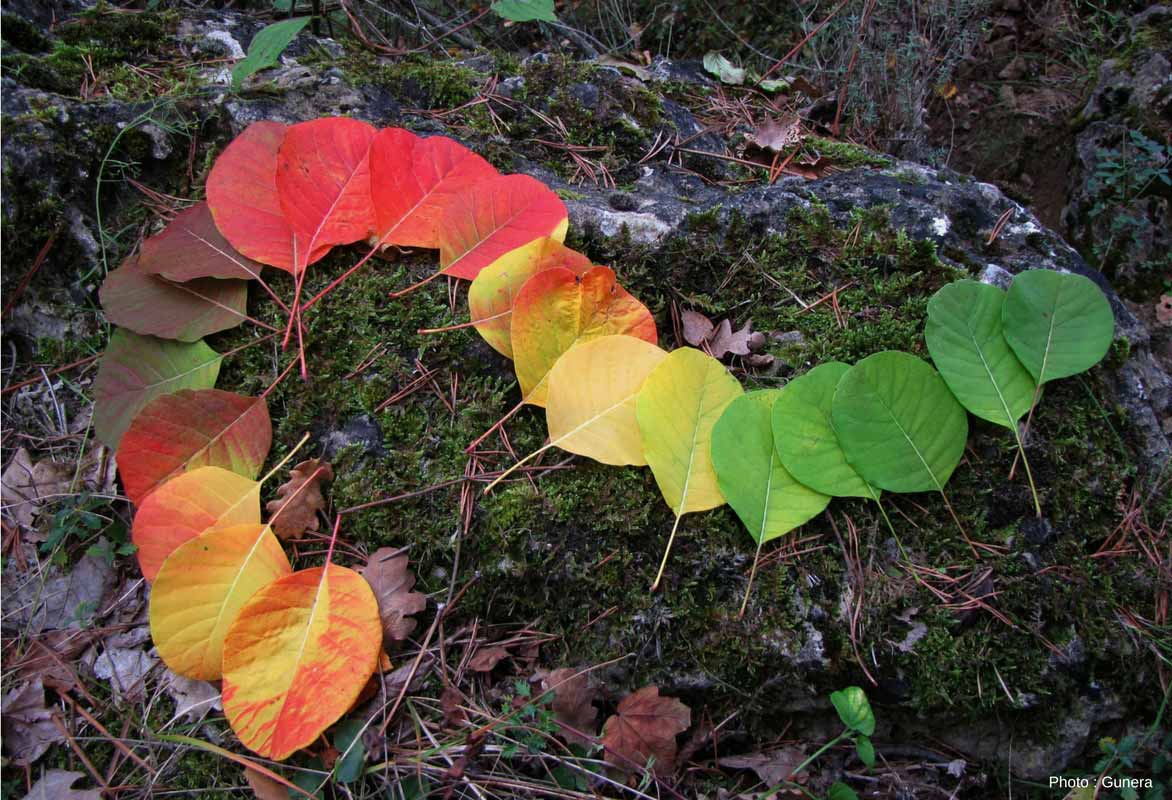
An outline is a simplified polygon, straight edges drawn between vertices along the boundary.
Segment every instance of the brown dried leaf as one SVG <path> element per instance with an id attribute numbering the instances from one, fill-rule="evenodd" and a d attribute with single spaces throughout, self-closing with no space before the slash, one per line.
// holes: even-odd
<path id="1" fill-rule="evenodd" d="M 13 657 L 5 654 L 6 669 L 14 669 L 17 679 L 30 680 L 39 679 L 49 687 L 61 691 L 69 691 L 80 686 L 80 679 L 71 664 L 91 643 L 103 635 L 101 631 L 66 629 L 50 631 L 28 640 L 19 656 Z"/>
<path id="2" fill-rule="evenodd" d="M 366 565 L 359 570 L 370 585 L 377 599 L 384 632 L 384 645 L 401 642 L 407 639 L 418 624 L 409 616 L 425 610 L 427 602 L 426 595 L 412 591 L 417 579 L 408 569 L 408 559 L 406 554 L 391 548 L 381 548 L 370 555 Z"/>
<path id="3" fill-rule="evenodd" d="M 259 800 L 289 800 L 289 790 L 273 779 L 250 767 L 245 767 L 245 778 L 255 797 Z"/>
<path id="4" fill-rule="evenodd" d="M 594 732 L 598 713 L 593 703 L 598 690 L 591 684 L 589 673 L 579 674 L 578 670 L 571 668 L 560 668 L 540 676 L 542 693 L 553 691 L 554 697 L 551 706 L 557 721 L 568 727 L 560 730 L 568 742 L 589 745 Z"/>
<path id="5" fill-rule="evenodd" d="M 72 479 L 72 469 L 45 459 L 33 464 L 30 453 L 24 448 L 20 448 L 0 478 L 0 492 L 5 515 L 27 530 L 31 530 L 34 518 L 47 497 L 69 492 Z"/>
<path id="6" fill-rule="evenodd" d="M 43 776 L 33 785 L 23 800 L 102 800 L 101 791 L 96 789 L 75 789 L 71 788 L 73 784 L 84 777 L 83 773 L 56 769 L 45 771 Z"/>
<path id="7" fill-rule="evenodd" d="M 52 745 L 65 741 L 65 737 L 53 720 L 53 712 L 45 707 L 45 692 L 40 679 L 11 690 L 0 702 L 4 751 L 10 755 L 14 763 L 23 766 L 30 765 L 42 756 Z"/>
<path id="8" fill-rule="evenodd" d="M 682 328 L 684 337 L 688 344 L 699 347 L 711 336 L 715 328 L 710 319 L 696 311 L 684 310 L 681 315 Z"/>
<path id="9" fill-rule="evenodd" d="M 734 332 L 728 319 L 724 319 L 708 342 L 713 357 L 719 359 L 729 354 L 745 356 L 751 352 L 750 344 L 753 333 L 751 329 L 751 321 L 745 323 L 743 327 Z"/>
<path id="10" fill-rule="evenodd" d="M 775 786 L 786 780 L 791 780 L 794 768 L 800 765 L 805 759 L 805 753 L 801 748 L 787 747 L 770 752 L 721 758 L 718 762 L 720 766 L 732 769 L 746 769 L 754 771 L 763 782 L 770 786 Z M 796 779 L 800 781 L 800 775 Z"/>
<path id="11" fill-rule="evenodd" d="M 804 136 L 800 117 L 795 115 L 776 120 L 769 120 L 760 125 L 754 133 L 752 139 L 753 143 L 762 148 L 776 152 L 781 152 L 801 142 Z"/>
<path id="12" fill-rule="evenodd" d="M 468 663 L 470 669 L 477 672 L 489 672 L 503 659 L 509 657 L 509 653 L 504 647 L 498 646 L 493 646 L 489 647 L 479 647 Z"/>
<path id="13" fill-rule="evenodd" d="M 268 502 L 265 509 L 272 515 L 269 523 L 280 539 L 296 537 L 319 529 L 318 512 L 324 509 L 325 503 L 321 491 L 321 483 L 331 481 L 334 477 L 331 465 L 318 459 L 307 459 L 291 469 L 291 478 L 277 489 L 277 498 Z"/>
<path id="14" fill-rule="evenodd" d="M 455 728 L 463 726 L 467 720 L 467 716 L 461 705 L 463 697 L 459 690 L 451 685 L 447 685 L 443 691 L 440 698 L 441 709 L 444 715 L 444 725 L 449 728 Z"/>
<path id="15" fill-rule="evenodd" d="M 686 730 L 691 724 L 690 709 L 677 699 L 660 696 L 658 686 L 647 686 L 629 695 L 619 703 L 616 714 L 607 719 L 603 729 L 602 741 L 611 764 L 626 771 L 634 771 L 654 759 L 652 767 L 656 774 L 669 775 L 674 769 L 677 752 L 676 735 Z"/>

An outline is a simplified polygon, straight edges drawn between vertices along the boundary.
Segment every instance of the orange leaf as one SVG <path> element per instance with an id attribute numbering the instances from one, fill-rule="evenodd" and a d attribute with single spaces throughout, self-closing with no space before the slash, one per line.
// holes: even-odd
<path id="1" fill-rule="evenodd" d="M 277 489 L 277 498 L 266 503 L 266 510 L 273 515 L 269 523 L 281 539 L 299 536 L 308 531 L 316 531 L 319 527 L 318 512 L 324 509 L 325 502 L 321 492 L 321 483 L 334 479 L 331 465 L 318 459 L 307 459 L 291 469 L 291 478 Z"/>
<path id="2" fill-rule="evenodd" d="M 276 162 L 276 187 L 281 207 L 296 239 L 297 272 L 306 264 L 306 255 L 324 247 L 348 244 L 368 236 L 374 230 L 374 216 L 371 201 L 369 150 L 376 131 L 367 123 L 350 118 L 332 117 L 313 120 L 289 126 L 280 145 Z"/>
<path id="3" fill-rule="evenodd" d="M 266 401 L 259 397 L 248 397 L 216 389 L 197 390 L 183 390 L 155 398 L 137 414 L 121 440 L 117 453 L 118 467 L 127 496 L 137 505 L 155 488 L 176 475 L 201 466 L 217 466 L 254 479 L 271 448 L 272 428 Z"/>
<path id="4" fill-rule="evenodd" d="M 408 559 L 405 553 L 389 548 L 381 548 L 369 556 L 367 565 L 359 571 L 370 585 L 377 598 L 386 645 L 403 641 L 411 634 L 417 623 L 410 615 L 423 611 L 427 604 L 427 595 L 412 591 L 417 579 L 408 569 Z"/>
<path id="5" fill-rule="evenodd" d="M 272 581 L 291 573 L 291 567 L 279 543 L 267 525 L 247 524 L 216 528 L 180 545 L 164 562 L 155 579 L 150 596 L 150 619 L 151 635 L 160 656 L 175 673 L 198 680 L 219 680 L 222 674 L 223 643 L 227 629 L 247 600 L 258 590 Z"/>
<path id="6" fill-rule="evenodd" d="M 144 577 L 152 582 L 168 556 L 183 543 L 213 528 L 243 524 L 256 524 L 260 522 L 259 483 L 219 467 L 206 466 L 178 475 L 156 489 L 140 505 L 133 521 L 132 538 L 138 549 L 138 558 Z"/>
<path id="7" fill-rule="evenodd" d="M 422 139 L 400 127 L 381 130 L 373 140 L 370 153 L 371 194 L 376 221 L 376 235 L 380 244 L 432 248 L 440 247 L 439 229 L 444 210 L 456 196 L 469 190 L 480 181 L 498 176 L 497 171 L 485 160 L 454 140 L 440 136 Z"/>
<path id="8" fill-rule="evenodd" d="M 301 570 L 267 584 L 249 599 L 229 628 L 224 643 L 223 678 L 223 706 L 227 718 L 243 744 L 264 757 L 281 760 L 311 743 L 349 709 L 378 664 L 381 636 L 377 602 L 367 582 L 355 571 L 331 564 L 325 567 Z"/>
<path id="9" fill-rule="evenodd" d="M 440 260 L 443 274 L 467 280 L 473 280 L 481 270 L 516 248 L 541 237 L 550 237 L 558 241 L 564 240 L 568 225 L 567 211 L 563 202 L 555 193 L 539 181 L 526 175 L 509 175 L 480 181 L 464 192 L 453 197 L 443 212 L 440 230 Z"/>
<path id="10" fill-rule="evenodd" d="M 654 758 L 653 771 L 660 775 L 668 775 L 674 770 L 677 748 L 675 736 L 690 727 L 691 717 L 689 708 L 675 698 L 661 697 L 657 686 L 647 686 L 629 695 L 619 703 L 616 715 L 611 716 L 604 725 L 602 739 L 609 762 L 626 771 L 635 771 Z"/>
<path id="11" fill-rule="evenodd" d="M 612 334 L 628 335 L 655 344 L 657 340 L 655 323 L 648 309 L 618 284 L 611 268 L 599 266 L 592 268 L 580 277 L 566 268 L 554 268 L 537 273 L 524 284 L 515 301 L 511 325 L 511 334 L 515 367 L 525 402 L 545 406 L 547 392 L 547 377 L 559 357 L 577 342 Z"/>
<path id="12" fill-rule="evenodd" d="M 263 121 L 252 124 L 230 143 L 214 164 L 206 183 L 208 204 L 218 229 L 237 251 L 254 260 L 294 273 L 294 229 L 286 217 L 279 198 L 276 178 L 278 152 L 287 130 L 286 126 L 276 122 Z M 328 253 L 329 246 L 323 246 L 311 253 L 307 263 L 312 263 Z M 304 253 L 298 255 L 298 262 L 304 264 L 306 260 Z"/>
<path id="13" fill-rule="evenodd" d="M 513 304 L 521 288 L 533 274 L 555 267 L 563 267 L 581 276 L 593 266 L 589 258 L 565 246 L 558 240 L 548 237 L 543 237 L 510 251 L 482 270 L 472 282 L 468 296 L 471 317 L 479 333 L 494 349 L 509 358 L 513 357 L 510 329 Z"/>

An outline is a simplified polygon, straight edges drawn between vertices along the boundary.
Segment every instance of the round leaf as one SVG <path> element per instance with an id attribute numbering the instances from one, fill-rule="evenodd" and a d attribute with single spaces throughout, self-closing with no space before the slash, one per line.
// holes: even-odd
<path id="1" fill-rule="evenodd" d="M 152 638 L 160 656 L 174 672 L 196 680 L 219 680 L 222 674 L 223 641 L 228 628 L 245 602 L 258 590 L 272 581 L 291 573 L 289 562 L 280 544 L 267 525 L 246 524 L 213 529 L 180 545 L 164 562 L 153 583 L 150 599 L 150 624 Z"/>
<path id="2" fill-rule="evenodd" d="M 1036 390 L 1034 380 L 1014 354 L 1002 334 L 1002 310 L 1006 294 L 996 287 L 975 281 L 967 280 L 947 284 L 929 300 L 925 339 L 930 353 L 941 375 L 955 396 L 967 410 L 976 416 L 1010 429 L 1030 410 Z"/>
<path id="3" fill-rule="evenodd" d="M 850 367 L 842 362 L 827 362 L 792 380 L 783 387 L 773 407 L 772 424 L 775 448 L 783 465 L 799 481 L 814 490 L 835 497 L 862 497 L 878 500 L 880 491 L 866 482 L 846 459 L 831 419 L 832 400 L 838 383 Z"/>
<path id="4" fill-rule="evenodd" d="M 138 412 L 155 397 L 185 389 L 203 389 L 213 387 L 217 379 L 222 357 L 202 341 L 191 343 L 175 342 L 136 334 L 123 329 L 116 329 L 102 358 L 94 385 L 94 426 L 97 437 L 111 448 L 117 449 L 123 435 Z"/>
<path id="5" fill-rule="evenodd" d="M 832 421 L 848 461 L 870 483 L 887 491 L 902 492 L 942 490 L 963 454 L 968 430 L 966 414 L 937 372 L 923 360 L 904 352 L 884 351 L 865 358 L 845 373 L 836 390 L 832 404 Z"/>
<path id="6" fill-rule="evenodd" d="M 119 470 L 127 496 L 137 505 L 154 489 L 175 475 L 200 466 L 218 466 L 250 478 L 256 477 L 271 447 L 272 428 L 266 401 L 259 397 L 249 397 L 214 389 L 196 391 L 184 390 L 155 398 L 140 411 L 121 440 L 117 455 Z"/>
<path id="7" fill-rule="evenodd" d="M 243 744 L 264 757 L 282 760 L 313 741 L 349 709 L 376 668 L 383 638 L 376 599 L 366 581 L 355 571 L 331 564 L 324 567 L 298 571 L 267 584 L 247 601 L 228 630 L 224 645 L 223 670 L 223 705 L 226 717 Z"/>
<path id="8" fill-rule="evenodd" d="M 642 439 L 645 456 L 665 500 L 676 516 L 717 507 L 726 502 L 717 481 L 710 454 L 712 428 L 730 401 L 744 394 L 741 386 L 719 361 L 696 349 L 682 348 L 674 351 L 650 373 L 636 398 L 636 416 Z"/>
<path id="9" fill-rule="evenodd" d="M 139 506 L 132 525 L 132 536 L 143 576 L 152 582 L 168 556 L 183 543 L 213 528 L 260 523 L 259 484 L 255 481 L 218 467 L 207 466 L 178 475 L 156 489 Z"/>
<path id="10" fill-rule="evenodd" d="M 1003 311 L 1004 335 L 1014 352 L 1039 384 L 1085 371 L 1102 359 L 1112 343 L 1114 331 L 1114 317 L 1109 303 L 1101 290 L 1085 276 L 1048 270 L 1030 270 L 1016 276 L 1008 292 Z"/>
<path id="11" fill-rule="evenodd" d="M 868 737 L 874 733 L 875 725 L 875 718 L 867 697 L 865 693 L 860 687 L 853 686 L 834 692 L 830 696 L 831 702 L 844 725 L 850 730 Z"/>
<path id="12" fill-rule="evenodd" d="M 712 430 L 711 455 L 719 486 L 724 496 L 745 525 L 751 537 L 759 544 L 778 537 L 800 526 L 824 510 L 831 498 L 800 483 L 785 469 L 775 451 L 772 427 L 773 406 L 779 392 L 775 390 L 764 390 L 741 395 L 728 404 Z"/>
<path id="13" fill-rule="evenodd" d="M 610 335 L 576 344 L 557 361 L 550 373 L 546 415 L 551 445 L 610 465 L 642 465 L 647 464 L 635 412 L 636 396 L 650 372 L 667 358 L 667 353 L 654 344 L 630 336 Z"/>
<path id="14" fill-rule="evenodd" d="M 570 270 L 558 267 L 538 272 L 526 282 L 517 297 L 512 315 L 511 334 L 515 367 L 525 402 L 545 406 L 548 374 L 558 359 L 576 343 L 608 334 L 624 334 L 656 343 L 657 335 L 654 321 L 648 309 L 618 284 L 612 269 L 600 266 L 592 268 L 580 277 Z"/>

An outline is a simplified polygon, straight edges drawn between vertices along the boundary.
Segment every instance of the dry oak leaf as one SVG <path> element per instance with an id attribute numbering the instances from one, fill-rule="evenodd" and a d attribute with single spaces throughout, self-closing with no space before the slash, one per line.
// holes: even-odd
<path id="1" fill-rule="evenodd" d="M 4 751 L 11 756 L 13 763 L 24 766 L 30 765 L 39 759 L 52 745 L 66 741 L 63 732 L 53 721 L 54 712 L 45 706 L 45 691 L 39 678 L 32 682 L 12 690 L 2 699 L 2 727 Z"/>
<path id="2" fill-rule="evenodd" d="M 715 326 L 708 317 L 696 311 L 685 309 L 681 313 L 682 332 L 686 342 L 695 347 L 701 347 L 714 332 Z"/>
<path id="3" fill-rule="evenodd" d="M 551 706 L 557 721 L 565 726 L 560 731 L 570 743 L 590 744 L 595 728 L 598 713 L 593 701 L 597 695 L 597 688 L 591 684 L 589 674 L 573 668 L 559 668 L 547 673 L 539 673 L 542 692 L 553 692 L 553 700 Z"/>
<path id="4" fill-rule="evenodd" d="M 277 498 L 266 503 L 266 510 L 273 515 L 269 524 L 280 539 L 296 537 L 319 529 L 318 512 L 324 509 L 325 502 L 321 492 L 321 483 L 334 480 L 332 465 L 319 459 L 308 459 L 291 468 L 291 478 L 277 489 Z"/>
<path id="5" fill-rule="evenodd" d="M 647 686 L 629 695 L 620 702 L 616 713 L 605 722 L 601 738 L 610 764 L 626 771 L 636 771 L 653 759 L 652 770 L 659 775 L 667 775 L 674 771 L 677 752 L 676 735 L 686 730 L 691 724 L 690 709 L 677 699 L 659 696 L 659 687 Z"/>
<path id="6" fill-rule="evenodd" d="M 379 612 L 384 634 L 384 646 L 406 640 L 416 627 L 417 622 L 409 616 L 426 610 L 427 596 L 413 590 L 417 579 L 408 569 L 408 559 L 406 554 L 392 548 L 381 548 L 369 556 L 366 566 L 358 570 L 370 585 L 378 602 Z"/>
<path id="7" fill-rule="evenodd" d="M 504 647 L 499 646 L 479 647 L 468 663 L 469 668 L 476 672 L 489 672 L 501 661 L 511 655 Z"/>

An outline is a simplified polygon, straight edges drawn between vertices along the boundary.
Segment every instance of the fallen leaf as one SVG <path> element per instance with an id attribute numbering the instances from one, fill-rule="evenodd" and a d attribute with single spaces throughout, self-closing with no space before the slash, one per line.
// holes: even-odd
<path id="1" fill-rule="evenodd" d="M 646 81 L 651 80 L 651 71 L 642 66 L 607 55 L 603 55 L 596 59 L 595 63 L 601 66 L 609 66 L 621 70 L 625 70 L 641 80 Z"/>
<path id="2" fill-rule="evenodd" d="M 81 773 L 55 769 L 47 771 L 31 788 L 23 800 L 102 800 L 101 792 L 97 789 L 87 790 L 71 789 L 72 785 L 85 776 Z"/>
<path id="3" fill-rule="evenodd" d="M 23 528 L 31 531 L 35 517 L 46 500 L 54 496 L 69 492 L 73 476 L 71 468 L 45 459 L 34 464 L 28 450 L 20 447 L 0 478 L 0 487 L 4 515 Z M 44 541 L 42 537 L 30 537 L 30 541 Z"/>
<path id="4" fill-rule="evenodd" d="M 136 265 L 146 273 L 158 275 L 172 281 L 185 282 L 201 278 L 242 279 L 248 280 L 259 277 L 263 265 L 237 252 L 217 228 L 208 204 L 201 202 L 181 212 L 161 231 L 142 243 Z"/>
<path id="5" fill-rule="evenodd" d="M 676 735 L 686 730 L 691 724 L 690 709 L 677 699 L 660 696 L 658 686 L 647 686 L 629 695 L 620 702 L 616 713 L 606 721 L 601 738 L 610 763 L 625 771 L 636 771 L 653 759 L 652 770 L 659 775 L 669 775 L 674 769 L 677 752 Z"/>
<path id="6" fill-rule="evenodd" d="M 728 319 L 724 319 L 719 325 L 707 344 L 713 356 L 718 359 L 730 354 L 744 356 L 750 353 L 751 322 L 747 322 L 742 328 L 734 332 Z"/>
<path id="7" fill-rule="evenodd" d="M 288 789 L 269 777 L 250 767 L 245 767 L 245 779 L 257 800 L 288 800 L 290 793 Z"/>
<path id="8" fill-rule="evenodd" d="M 332 481 L 334 476 L 331 465 L 318 459 L 309 459 L 300 463 L 292 469 L 290 479 L 277 489 L 277 498 L 266 503 L 266 510 L 273 515 L 269 523 L 279 538 L 286 539 L 319 529 L 318 512 L 324 509 L 325 502 L 321 492 L 321 482 Z"/>
<path id="9" fill-rule="evenodd" d="M 754 771 L 762 781 L 771 787 L 791 779 L 795 767 L 799 766 L 805 759 L 805 751 L 795 747 L 786 747 L 773 751 L 740 756 L 725 757 L 718 760 L 718 765 L 731 769 L 746 769 Z"/>
<path id="10" fill-rule="evenodd" d="M 1172 326 L 1172 295 L 1162 295 L 1159 301 L 1156 305 L 1156 313 L 1157 321 L 1163 326 Z"/>
<path id="11" fill-rule="evenodd" d="M 761 148 L 777 152 L 781 152 L 801 142 L 804 136 L 800 117 L 795 115 L 766 121 L 757 128 L 752 137 L 752 142 Z"/>
<path id="12" fill-rule="evenodd" d="M 53 720 L 53 712 L 45 706 L 45 691 L 40 678 L 7 692 L 0 703 L 4 750 L 18 766 L 29 766 L 38 759 L 53 745 L 65 741 L 65 737 Z"/>
<path id="13" fill-rule="evenodd" d="M 75 658 L 103 634 L 95 630 L 53 630 L 28 640 L 21 654 L 6 663 L 6 668 L 14 670 L 17 679 L 26 680 L 41 679 L 44 684 L 60 691 L 69 691 L 78 687 L 79 678 L 71 665 Z"/>
<path id="14" fill-rule="evenodd" d="M 455 728 L 463 726 L 467 720 L 465 711 L 461 706 L 464 697 L 455 686 L 449 684 L 444 689 L 440 696 L 441 709 L 444 715 L 444 725 L 449 728 Z"/>
<path id="15" fill-rule="evenodd" d="M 557 721 L 565 725 L 560 731 L 569 743 L 591 744 L 598 714 L 593 702 L 597 695 L 597 688 L 592 685 L 589 674 L 573 668 L 560 668 L 545 674 L 541 680 L 542 693 L 553 691 L 554 696 L 551 706 Z"/>
<path id="16" fill-rule="evenodd" d="M 418 624 L 410 615 L 426 610 L 427 596 L 413 590 L 417 579 L 408 569 L 408 559 L 406 554 L 391 548 L 381 548 L 369 556 L 366 566 L 358 570 L 371 586 L 377 600 L 384 634 L 384 646 L 406 640 Z"/>
<path id="17" fill-rule="evenodd" d="M 504 647 L 496 646 L 479 647 L 468 663 L 470 669 L 477 672 L 489 672 L 501 661 L 505 658 L 509 657 L 509 653 Z"/>
<path id="18" fill-rule="evenodd" d="M 709 318 L 698 312 L 690 310 L 684 310 L 681 315 L 684 340 L 692 346 L 699 347 L 713 334 L 715 327 Z"/>
<path id="19" fill-rule="evenodd" d="M 171 722 L 179 720 L 190 722 L 199 722 L 213 710 L 222 710 L 222 706 L 219 688 L 209 682 L 184 677 L 167 668 L 164 674 L 161 684 L 174 701 L 176 707 Z"/>
<path id="20" fill-rule="evenodd" d="M 145 677 L 159 662 L 158 658 L 141 648 L 120 647 L 105 645 L 100 645 L 84 657 L 85 661 L 90 664 L 94 676 L 108 683 L 115 697 L 131 702 L 141 699 L 145 692 Z"/>
<path id="21" fill-rule="evenodd" d="M 703 58 L 703 65 L 706 71 L 718 78 L 721 82 L 732 85 L 740 85 L 744 83 L 748 72 L 743 68 L 736 67 L 722 54 L 714 52 L 707 52 Z"/>
<path id="22" fill-rule="evenodd" d="M 34 633 L 49 630 L 81 627 L 84 620 L 97 611 L 103 597 L 115 585 L 115 575 L 112 566 L 98 555 L 84 555 L 69 573 L 64 573 L 54 566 L 43 572 L 19 573 L 11 563 L 4 571 L 3 580 L 4 602 L 3 628 L 15 632 Z"/>

